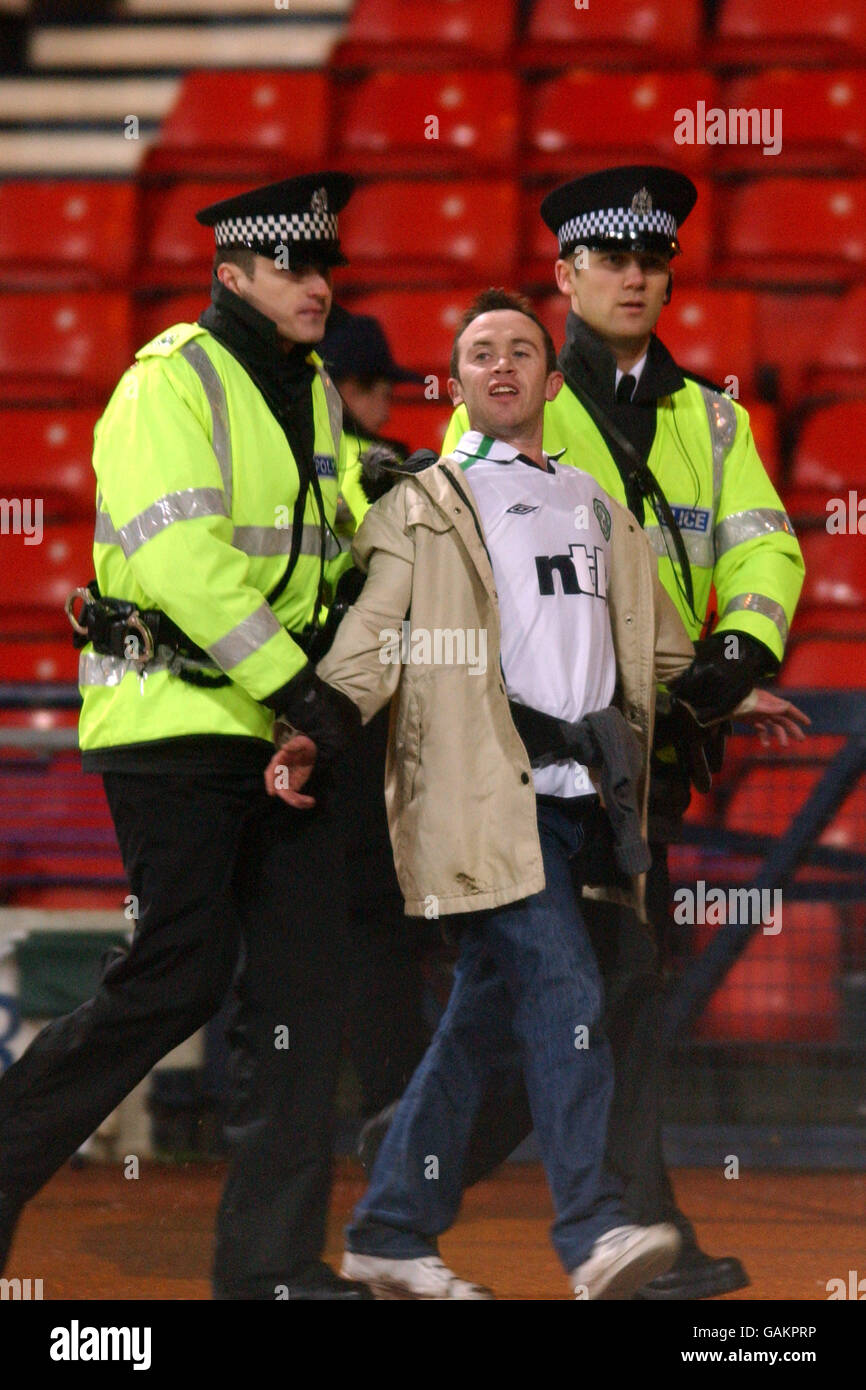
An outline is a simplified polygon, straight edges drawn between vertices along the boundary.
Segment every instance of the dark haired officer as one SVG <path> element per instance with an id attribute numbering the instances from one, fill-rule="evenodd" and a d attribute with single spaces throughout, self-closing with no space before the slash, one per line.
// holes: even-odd
<path id="1" fill-rule="evenodd" d="M 543 201 L 540 214 L 559 240 L 556 283 L 570 301 L 565 343 L 558 360 L 566 385 L 545 409 L 544 449 L 589 472 L 640 520 L 658 558 L 660 576 L 698 650 L 698 660 L 678 693 L 684 699 L 730 708 L 752 685 L 778 671 L 803 579 L 803 560 L 790 522 L 758 456 L 746 411 L 719 388 L 678 366 L 653 330 L 672 291 L 671 263 L 680 250 L 678 232 L 698 197 L 692 181 L 674 170 L 653 166 L 625 166 L 593 173 L 554 190 Z M 594 923 L 608 999 L 607 1026 L 615 1052 L 617 1081 L 610 1123 L 609 1159 L 623 1180 L 635 1221 L 674 1221 L 684 1239 L 675 1269 L 643 1290 L 644 1298 L 692 1299 L 722 1294 L 749 1283 L 737 1259 L 713 1259 L 699 1249 L 693 1228 L 676 1206 L 661 1150 L 659 1021 L 662 988 L 651 942 L 632 917 L 587 902 L 587 916 Z M 650 795 L 650 832 L 653 864 L 647 888 L 649 914 L 661 932 L 668 915 L 667 844 L 675 839 L 690 796 L 689 760 L 678 728 L 659 718 Z M 475 1180 L 503 1159 L 531 1124 L 527 1109 L 495 1095 L 479 1121 L 469 1162 Z M 468 425 L 458 410 L 442 445 L 447 453 Z M 710 635 L 698 641 L 706 627 L 713 588 L 719 617 Z M 717 747 L 708 750 L 710 763 L 722 753 Z"/>
<path id="2" fill-rule="evenodd" d="M 263 773 L 271 756 L 274 718 L 317 725 L 326 754 L 353 735 L 360 723 L 354 705 L 318 681 L 305 649 L 322 613 L 340 548 L 332 533 L 342 466 L 340 400 L 312 346 L 322 338 L 331 301 L 331 266 L 343 263 L 336 219 L 353 186 L 343 174 L 323 173 L 285 181 L 215 204 L 197 215 L 216 235 L 212 301 L 197 323 L 178 323 L 139 350 L 97 425 L 93 460 L 98 486 L 94 557 L 96 578 L 76 619 L 82 636 L 80 742 L 85 770 L 101 773 L 138 916 L 130 950 L 108 968 L 93 1000 L 48 1026 L 0 1080 L 0 1269 L 22 1206 L 164 1055 L 209 1020 L 235 978 L 228 1129 L 232 1158 L 217 1224 L 213 1295 L 227 1300 L 367 1298 L 366 1290 L 339 1280 L 321 1260 L 331 1173 L 331 1126 L 342 1030 L 346 932 L 338 825 L 320 801 L 310 816 L 266 795 Z"/>

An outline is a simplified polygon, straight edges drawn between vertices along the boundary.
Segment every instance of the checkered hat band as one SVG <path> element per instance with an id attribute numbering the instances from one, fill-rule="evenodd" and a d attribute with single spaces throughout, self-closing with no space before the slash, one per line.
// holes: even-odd
<path id="1" fill-rule="evenodd" d="M 231 218 L 215 223 L 214 229 L 217 246 L 249 241 L 256 241 L 269 244 L 283 244 L 290 241 L 337 242 L 337 215 L 324 212 L 305 212 L 291 215 L 256 215 Z"/>
<path id="2" fill-rule="evenodd" d="M 588 237 L 622 238 L 627 239 L 646 232 L 660 233 L 675 239 L 677 231 L 676 220 L 672 214 L 658 209 L 644 214 L 635 212 L 627 208 L 608 208 L 587 213 L 571 219 L 561 226 L 558 234 L 560 245 L 564 246 Z"/>

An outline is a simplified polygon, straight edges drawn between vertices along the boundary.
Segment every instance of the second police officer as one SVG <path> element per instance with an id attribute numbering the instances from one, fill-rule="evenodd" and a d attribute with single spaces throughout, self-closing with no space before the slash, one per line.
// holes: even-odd
<path id="1" fill-rule="evenodd" d="M 541 216 L 558 238 L 557 287 L 570 301 L 565 343 L 558 359 L 566 384 L 545 410 L 544 449 L 586 471 L 639 518 L 658 558 L 659 574 L 698 650 L 694 693 L 702 704 L 714 690 L 721 708 L 779 669 L 804 576 L 802 556 L 789 519 L 758 455 L 746 410 L 721 389 L 678 366 L 653 330 L 672 293 L 671 261 L 680 252 L 679 230 L 698 198 L 693 182 L 675 170 L 654 166 L 624 166 L 596 172 L 555 189 L 542 201 Z M 693 1227 L 676 1205 L 661 1149 L 659 1021 L 662 983 L 649 943 L 633 917 L 587 902 L 607 978 L 610 1035 L 616 1055 L 617 1085 L 610 1125 L 610 1160 L 623 1178 L 636 1221 L 675 1221 L 684 1241 L 675 1269 L 644 1289 L 642 1296 L 659 1299 L 691 1299 L 719 1295 L 749 1283 L 739 1260 L 709 1256 L 699 1248 Z M 688 805 L 694 757 L 678 729 L 659 721 L 650 797 L 650 832 L 653 861 L 646 892 L 650 915 L 661 937 L 668 910 L 667 848 Z M 501 1161 L 532 1125 L 527 1108 L 494 1095 L 479 1117 L 467 1177 L 474 1181 Z M 468 426 L 458 410 L 442 445 L 445 454 Z M 724 743 L 706 748 L 708 764 L 718 767 Z M 705 637 L 713 591 L 718 619 Z"/>

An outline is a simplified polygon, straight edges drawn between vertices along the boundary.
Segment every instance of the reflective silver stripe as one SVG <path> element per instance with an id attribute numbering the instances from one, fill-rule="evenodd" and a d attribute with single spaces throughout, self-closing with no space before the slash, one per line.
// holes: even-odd
<path id="1" fill-rule="evenodd" d="M 234 529 L 232 544 L 249 556 L 273 556 L 290 554 L 293 531 L 289 528 L 261 526 L 239 526 Z M 320 557 L 320 529 L 312 524 L 303 524 L 300 554 Z M 325 557 L 328 561 L 340 554 L 343 548 L 338 539 L 326 531 L 325 542 Z"/>
<path id="2" fill-rule="evenodd" d="M 195 342 L 189 342 L 179 349 L 180 353 L 198 375 L 210 407 L 212 418 L 212 447 L 217 458 L 225 492 L 227 514 L 231 511 L 232 495 L 232 450 L 229 418 L 225 390 L 213 364 L 201 345 Z"/>
<path id="3" fill-rule="evenodd" d="M 745 542 L 768 534 L 781 532 L 794 536 L 794 530 L 786 512 L 777 509 L 757 508 L 729 515 L 717 525 L 715 531 L 715 550 L 717 558 L 732 548 Z"/>
<path id="4" fill-rule="evenodd" d="M 325 394 L 330 430 L 334 447 L 335 461 L 339 461 L 343 406 L 339 392 L 326 371 L 317 368 Z"/>
<path id="5" fill-rule="evenodd" d="M 230 670 L 262 647 L 274 636 L 284 630 L 267 603 L 263 604 L 223 637 L 206 649 L 214 661 L 225 671 Z"/>
<path id="6" fill-rule="evenodd" d="M 217 669 L 202 662 L 193 662 L 179 657 L 169 648 L 160 646 L 157 655 L 148 662 L 142 671 L 137 663 L 109 655 L 92 652 L 82 652 L 79 659 L 78 683 L 83 686 L 94 686 L 117 687 L 130 671 L 137 676 L 146 678 L 154 673 L 168 671 L 177 675 L 179 671 L 191 669 L 213 672 Z"/>
<path id="7" fill-rule="evenodd" d="M 127 558 L 159 532 L 177 521 L 217 515 L 226 516 L 226 500 L 221 488 L 191 488 L 164 496 L 119 528 L 115 528 L 107 512 L 97 512 L 94 540 L 99 543 L 120 545 Z"/>
<path id="8" fill-rule="evenodd" d="M 737 427 L 737 418 L 733 403 L 724 393 L 720 393 L 704 386 L 700 386 L 707 414 L 710 430 L 713 460 L 713 471 L 714 509 L 721 491 L 723 466 L 726 457 L 735 439 Z"/>
<path id="9" fill-rule="evenodd" d="M 786 643 L 788 634 L 788 622 L 784 609 L 778 602 L 759 594 L 746 593 L 736 596 L 728 602 L 722 617 L 726 617 L 734 611 L 746 611 L 760 614 L 772 621 L 779 631 L 783 645 Z"/>
<path id="10" fill-rule="evenodd" d="M 681 530 L 681 534 L 690 564 L 709 569 L 715 565 L 712 534 Z M 676 551 L 673 540 L 669 539 L 666 546 L 661 527 L 655 525 L 645 527 L 645 533 L 655 554 L 661 557 L 667 556 L 676 560 Z"/>

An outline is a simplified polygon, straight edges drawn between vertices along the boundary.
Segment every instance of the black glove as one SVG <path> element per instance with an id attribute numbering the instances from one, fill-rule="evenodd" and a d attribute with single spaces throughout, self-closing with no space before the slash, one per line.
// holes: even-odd
<path id="1" fill-rule="evenodd" d="M 279 723 L 288 725 L 297 732 L 307 735 L 317 746 L 319 763 L 334 757 L 350 744 L 361 728 L 361 712 L 351 699 L 319 678 L 312 665 L 308 663 L 298 674 L 262 702 L 277 713 Z"/>
<path id="2" fill-rule="evenodd" d="M 671 694 L 689 705 L 701 724 L 709 724 L 729 714 L 760 680 L 774 674 L 779 664 L 771 652 L 760 642 L 743 632 L 727 632 L 714 634 L 695 643 L 695 657 L 689 668 L 669 685 Z M 735 648 L 732 639 L 737 639 Z"/>
<path id="3" fill-rule="evenodd" d="M 360 456 L 362 489 L 368 501 L 373 503 L 389 491 L 400 478 L 420 471 L 437 462 L 440 455 L 432 451 L 423 449 L 415 451 L 406 458 L 401 458 L 392 447 L 384 443 L 374 445 Z"/>

